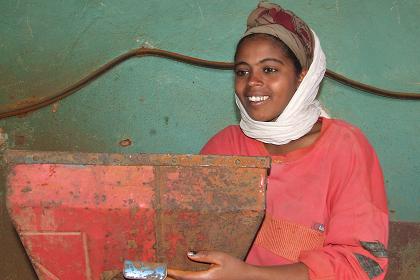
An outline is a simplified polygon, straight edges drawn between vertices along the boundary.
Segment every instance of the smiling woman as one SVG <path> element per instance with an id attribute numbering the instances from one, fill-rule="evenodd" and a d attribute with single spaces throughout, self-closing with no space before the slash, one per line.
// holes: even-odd
<path id="1" fill-rule="evenodd" d="M 260 156 L 270 156 L 273 162 L 268 179 L 265 219 L 244 262 L 222 252 L 207 251 L 187 253 L 190 260 L 213 264 L 208 271 L 194 272 L 169 270 L 169 278 L 186 280 L 281 279 L 383 279 L 387 270 L 388 214 L 381 167 L 373 148 L 360 130 L 344 121 L 322 117 L 320 104 L 316 99 L 320 83 L 326 70 L 326 60 L 317 36 L 299 17 L 275 4 L 261 3 L 248 17 L 247 30 L 238 44 L 235 56 L 235 81 L 236 103 L 241 113 L 240 126 L 229 126 L 214 136 L 202 149 L 201 154 Z"/>
<path id="2" fill-rule="evenodd" d="M 318 79 L 316 85 L 316 90 L 307 91 L 312 94 L 304 94 L 303 86 L 294 99 L 295 104 L 301 100 L 307 100 L 307 106 L 312 108 L 310 112 L 301 110 L 301 106 L 289 106 L 289 104 L 308 72 L 308 68 L 303 68 L 295 55 L 279 38 L 262 33 L 254 33 L 244 37 L 238 44 L 237 51 L 235 55 L 235 81 L 236 101 L 242 115 L 241 128 L 246 135 L 264 142 L 267 149 L 273 153 L 280 153 L 287 150 L 291 146 L 308 146 L 316 140 L 315 134 L 319 134 L 321 127 L 319 123 L 313 124 L 313 120 L 318 118 L 320 110 L 319 103 L 314 100 L 325 68 L 321 67 L 321 71 L 315 75 Z M 290 129 L 291 124 L 295 129 Z M 288 111 L 284 112 L 287 107 Z"/>

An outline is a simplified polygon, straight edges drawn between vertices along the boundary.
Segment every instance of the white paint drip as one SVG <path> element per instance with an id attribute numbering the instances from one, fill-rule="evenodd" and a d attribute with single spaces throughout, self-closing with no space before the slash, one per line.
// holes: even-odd
<path id="1" fill-rule="evenodd" d="M 395 8 L 396 14 L 396 16 L 398 24 L 401 24 L 401 17 L 399 9 L 399 1 L 393 1 L 392 6 L 390 9 L 390 11 L 393 11 Z"/>
<path id="2" fill-rule="evenodd" d="M 338 16 L 340 12 L 339 1 L 340 0 L 336 0 L 336 13 Z"/>
<path id="3" fill-rule="evenodd" d="M 197 4 L 200 14 L 202 23 L 204 20 L 204 16 L 200 5 L 199 4 L 198 2 Z"/>
<path id="4" fill-rule="evenodd" d="M 359 39 L 360 32 L 357 32 L 354 36 L 353 40 L 354 42 L 355 48 L 358 49 L 360 48 Z"/>
<path id="5" fill-rule="evenodd" d="M 27 26 L 31 37 L 34 38 L 33 32 L 29 19 L 29 17 L 27 17 L 26 20 L 26 24 Z"/>

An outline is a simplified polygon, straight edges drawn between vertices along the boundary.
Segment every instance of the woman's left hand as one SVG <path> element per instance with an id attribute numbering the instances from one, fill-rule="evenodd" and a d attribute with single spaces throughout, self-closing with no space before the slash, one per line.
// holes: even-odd
<path id="1" fill-rule="evenodd" d="M 203 271 L 185 271 L 170 269 L 168 269 L 168 279 L 183 280 L 242 280 L 249 276 L 248 271 L 251 267 L 241 260 L 240 260 L 225 253 L 213 251 L 201 251 L 196 253 L 189 252 L 188 256 L 192 261 L 206 263 L 210 264 L 210 269 Z"/>

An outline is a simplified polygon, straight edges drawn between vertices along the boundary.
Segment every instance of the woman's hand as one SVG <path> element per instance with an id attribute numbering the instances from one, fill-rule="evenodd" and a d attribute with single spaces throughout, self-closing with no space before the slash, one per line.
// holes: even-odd
<path id="1" fill-rule="evenodd" d="M 240 260 L 225 253 L 213 251 L 201 251 L 197 253 L 191 252 L 187 254 L 192 261 L 206 263 L 210 264 L 210 269 L 203 271 L 185 271 L 168 269 L 168 279 L 183 280 L 241 280 L 246 279 L 252 266 L 251 266 Z"/>

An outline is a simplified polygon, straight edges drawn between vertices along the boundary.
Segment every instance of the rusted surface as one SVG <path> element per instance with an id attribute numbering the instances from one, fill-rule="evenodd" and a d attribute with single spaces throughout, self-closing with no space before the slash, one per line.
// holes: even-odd
<path id="1" fill-rule="evenodd" d="M 162 188 L 160 187 L 161 219 L 156 225 L 161 233 L 157 235 L 158 253 L 158 261 L 164 262 L 169 258 L 173 267 L 178 268 L 189 268 L 200 269 L 206 266 L 197 264 L 190 265 L 185 253 L 190 250 L 217 250 L 231 252 L 238 257 L 244 259 L 260 224 L 255 222 L 262 216 L 259 208 L 264 191 L 265 179 L 260 172 L 256 172 L 251 168 L 231 168 L 219 167 L 199 168 L 193 167 L 180 172 L 179 167 L 164 167 L 159 167 L 159 171 Z M 223 192 L 215 191 L 215 187 L 224 188 Z"/>
<path id="2" fill-rule="evenodd" d="M 388 280 L 416 280 L 420 279 L 420 223 L 396 222 L 390 222 L 390 229 L 389 252 L 389 269 L 386 278 Z"/>
<path id="3" fill-rule="evenodd" d="M 197 166 L 230 167 L 259 168 L 268 169 L 270 166 L 270 159 L 266 157 L 216 156 L 208 155 L 210 156 L 175 154 L 106 154 L 102 153 L 54 152 L 14 150 L 9 150 L 5 152 L 4 157 L 7 164 L 16 164 L 20 163 L 29 164 L 38 164 L 49 163 L 60 164 L 107 165 L 141 165 L 164 166 Z"/>
<path id="4" fill-rule="evenodd" d="M 100 280 L 125 280 L 124 275 L 123 277 L 123 272 L 120 270 L 115 270 L 113 271 L 106 271 L 102 273 Z"/>
<path id="5" fill-rule="evenodd" d="M 123 147 L 127 147 L 132 145 L 132 141 L 129 139 L 124 139 L 120 141 L 119 144 L 119 145 Z"/>
<path id="6" fill-rule="evenodd" d="M 264 214 L 266 177 L 269 160 L 265 158 L 183 155 L 119 154 L 97 154 L 8 151 L 5 158 L 8 165 L 7 188 L 8 210 L 27 252 L 40 279 L 101 279 L 105 272 L 122 269 L 123 259 L 168 263 L 170 267 L 185 269 L 199 269 L 204 268 L 187 260 L 186 252 L 190 250 L 212 249 L 225 251 L 241 258 L 245 257 Z"/>
<path id="7" fill-rule="evenodd" d="M 23 135 L 15 135 L 15 141 L 14 141 L 16 146 L 23 146 L 25 143 L 25 136 Z"/>
<path id="8" fill-rule="evenodd" d="M 1 113 L 8 111 L 16 110 L 20 108 L 25 107 L 42 102 L 45 97 L 41 96 L 42 97 L 34 96 L 36 95 L 29 96 L 23 99 L 18 99 L 19 95 L 15 95 L 17 96 L 10 96 L 10 100 L 13 100 L 14 102 L 10 104 L 3 105 L 1 108 Z"/>

